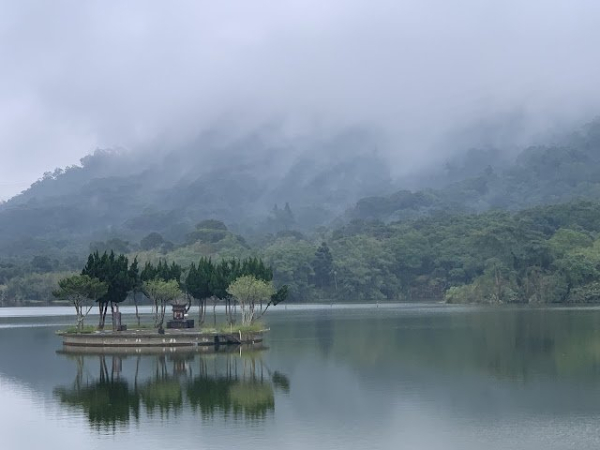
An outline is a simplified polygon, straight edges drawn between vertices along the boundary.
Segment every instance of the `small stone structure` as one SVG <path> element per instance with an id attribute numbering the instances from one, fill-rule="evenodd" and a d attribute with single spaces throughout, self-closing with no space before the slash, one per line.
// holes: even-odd
<path id="1" fill-rule="evenodd" d="M 167 329 L 181 329 L 194 328 L 194 320 L 185 318 L 188 309 L 187 305 L 173 304 L 172 307 L 173 315 L 173 319 L 167 322 Z"/>

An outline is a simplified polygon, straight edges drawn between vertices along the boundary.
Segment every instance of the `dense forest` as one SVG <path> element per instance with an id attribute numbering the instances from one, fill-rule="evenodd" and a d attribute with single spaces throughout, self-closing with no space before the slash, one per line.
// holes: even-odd
<path id="1" fill-rule="evenodd" d="M 594 122 L 551 145 L 526 148 L 511 162 L 493 156 L 493 150 L 471 150 L 461 158 L 448 162 L 438 178 L 449 182 L 442 187 L 391 192 L 394 185 L 378 155 L 361 156 L 359 151 L 331 166 L 296 161 L 272 184 L 258 188 L 247 167 L 221 171 L 215 166 L 191 182 L 189 177 L 175 178 L 168 170 L 162 176 L 158 168 L 133 171 L 134 163 L 121 153 L 99 152 L 82 161 L 82 166 L 47 174 L 31 188 L 0 207 L 0 299 L 4 304 L 29 301 L 50 302 L 58 279 L 81 268 L 89 251 L 124 253 L 141 264 L 166 261 L 188 267 L 202 256 L 217 262 L 229 258 L 261 257 L 272 269 L 275 285 L 288 285 L 290 301 L 431 300 L 454 302 L 592 302 L 600 300 L 600 179 L 600 122 Z M 337 144 L 368 142 L 356 134 L 342 137 Z M 259 220 L 255 214 L 259 202 L 272 202 Z M 172 177 L 170 187 L 156 182 L 153 194 L 149 191 L 152 181 Z M 357 200 L 342 211 L 339 207 L 355 196 Z M 256 141 L 248 140 L 234 145 L 258 145 Z"/>
<path id="2" fill-rule="evenodd" d="M 183 242 L 199 220 L 210 218 L 222 220 L 238 232 L 248 235 L 293 228 L 308 231 L 333 220 L 359 199 L 365 196 L 392 192 L 394 188 L 386 163 L 373 151 L 374 141 L 365 131 L 352 130 L 330 139 L 283 141 L 273 139 L 258 131 L 235 139 L 218 137 L 208 132 L 186 147 L 167 150 L 158 148 L 146 151 L 98 150 L 82 159 L 81 164 L 48 172 L 28 189 L 0 206 L 0 255 L 34 255 L 41 252 L 84 253 L 91 240 L 104 240 L 116 237 L 137 242 L 150 232 L 157 232 L 170 241 Z M 284 210 L 286 202 L 294 206 L 294 223 L 277 209 Z"/>

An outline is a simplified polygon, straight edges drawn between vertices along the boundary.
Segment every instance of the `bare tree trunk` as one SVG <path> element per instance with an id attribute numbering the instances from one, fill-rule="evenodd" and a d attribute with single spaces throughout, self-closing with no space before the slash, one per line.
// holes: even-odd
<path id="1" fill-rule="evenodd" d="M 79 332 L 83 330 L 83 322 L 84 318 L 83 315 L 82 306 L 78 301 L 75 305 L 76 312 L 77 318 L 77 331 L 79 331 Z"/>
<path id="2" fill-rule="evenodd" d="M 101 329 L 104 329 L 105 325 L 106 314 L 108 309 L 108 302 L 105 302 L 103 307 L 102 318 L 102 322 Z"/>
<path id="3" fill-rule="evenodd" d="M 160 306 L 156 307 L 159 308 L 158 315 L 158 320 L 156 326 L 158 326 L 159 330 L 163 328 L 164 321 L 166 309 L 166 301 L 161 301 Z"/>
<path id="4" fill-rule="evenodd" d="M 229 308 L 228 321 L 230 325 L 232 325 L 236 323 L 237 306 L 236 301 L 230 298 L 227 300 L 229 303 Z"/>
<path id="5" fill-rule="evenodd" d="M 207 299 L 205 298 L 200 300 L 200 320 L 199 324 L 201 325 L 204 324 L 206 315 L 206 309 Z"/>
<path id="6" fill-rule="evenodd" d="M 157 299 L 153 299 L 154 303 L 153 307 L 154 319 L 154 327 L 159 327 L 160 325 L 160 309 L 159 300 Z"/>
<path id="7" fill-rule="evenodd" d="M 136 293 L 136 292 L 134 289 L 133 295 L 135 307 L 135 313 L 137 321 L 137 325 L 139 328 L 140 324 L 140 318 L 138 308 L 138 303 Z"/>
<path id="8" fill-rule="evenodd" d="M 249 324 L 249 321 L 251 316 L 251 312 L 250 305 L 245 302 L 239 301 L 241 314 L 241 322 L 242 326 L 245 326 Z"/>
<path id="9" fill-rule="evenodd" d="M 213 318 L 214 326 L 216 327 L 217 322 L 216 313 L 217 297 L 213 296 L 214 303 L 213 306 Z"/>
<path id="10" fill-rule="evenodd" d="M 115 331 L 116 331 L 117 328 L 116 319 L 115 305 L 112 301 L 111 304 L 111 318 L 112 330 Z"/>
<path id="11" fill-rule="evenodd" d="M 198 300 L 199 304 L 199 312 L 198 321 L 199 325 L 200 325 L 204 324 L 206 315 L 206 306 L 207 300 L 208 299 L 204 298 Z"/>

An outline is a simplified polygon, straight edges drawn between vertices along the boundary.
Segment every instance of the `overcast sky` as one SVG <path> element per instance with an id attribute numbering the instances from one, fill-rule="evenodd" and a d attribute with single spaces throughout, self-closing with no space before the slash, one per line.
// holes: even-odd
<path id="1" fill-rule="evenodd" d="M 282 118 L 290 134 L 362 124 L 376 127 L 391 135 L 399 162 L 434 152 L 445 134 L 498 114 L 520 113 L 531 127 L 545 128 L 563 120 L 597 116 L 600 102 L 598 43 L 600 39 L 600 2 L 575 0 L 394 0 L 366 1 L 348 0 L 130 1 L 0 1 L 0 200 L 20 192 L 45 171 L 72 164 L 96 148 L 118 146 L 133 149 L 150 144 L 159 137 L 162 142 L 181 142 L 224 117 L 243 128 Z"/>

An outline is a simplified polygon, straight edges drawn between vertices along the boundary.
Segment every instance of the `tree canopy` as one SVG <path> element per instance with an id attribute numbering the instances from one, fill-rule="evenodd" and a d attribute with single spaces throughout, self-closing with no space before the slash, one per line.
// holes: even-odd
<path id="1" fill-rule="evenodd" d="M 95 301 L 104 296 L 108 291 L 108 287 L 107 283 L 103 282 L 96 278 L 92 278 L 87 275 L 74 275 L 61 279 L 58 283 L 59 289 L 53 292 L 54 296 L 60 299 L 69 301 L 75 306 L 77 321 L 77 328 L 80 332 L 83 329 L 84 319 L 92 308 Z"/>
<path id="2" fill-rule="evenodd" d="M 227 289 L 228 293 L 237 300 L 240 306 L 242 317 L 242 325 L 251 325 L 257 317 L 263 314 L 270 299 L 275 293 L 272 283 L 257 278 L 251 275 L 243 275 L 231 283 Z"/>

